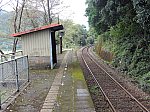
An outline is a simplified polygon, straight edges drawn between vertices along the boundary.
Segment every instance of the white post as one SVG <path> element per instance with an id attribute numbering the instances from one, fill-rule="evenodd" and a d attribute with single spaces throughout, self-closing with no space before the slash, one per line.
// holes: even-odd
<path id="1" fill-rule="evenodd" d="M 4 77 L 4 66 L 3 68 L 4 64 L 1 64 L 1 68 L 2 66 L 1 71 L 1 77 L 0 77 L 2 82 L 4 82 L 5 78 Z M 1 62 L 3 62 L 3 57 L 1 55 Z"/>
<path id="2" fill-rule="evenodd" d="M 51 69 L 53 69 L 54 65 L 53 67 L 53 62 L 52 49 L 52 41 L 51 30 L 50 32 L 50 59 Z"/>

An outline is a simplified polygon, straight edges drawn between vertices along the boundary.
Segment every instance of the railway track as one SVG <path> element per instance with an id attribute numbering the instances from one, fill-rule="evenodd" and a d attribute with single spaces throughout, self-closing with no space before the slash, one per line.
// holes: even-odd
<path id="1" fill-rule="evenodd" d="M 145 105 L 136 99 L 130 92 L 126 89 L 115 79 L 103 68 L 96 62 L 88 52 L 88 47 L 86 47 L 82 49 L 82 55 L 81 57 L 83 62 L 85 66 L 84 68 L 88 74 L 90 78 L 90 82 L 88 83 L 92 83 L 91 82 L 95 85 L 97 85 L 97 88 L 100 90 L 98 91 L 99 97 L 100 107 L 97 108 L 99 112 L 103 111 L 108 112 L 112 111 L 113 112 L 150 112 L 150 108 L 145 107 Z"/>

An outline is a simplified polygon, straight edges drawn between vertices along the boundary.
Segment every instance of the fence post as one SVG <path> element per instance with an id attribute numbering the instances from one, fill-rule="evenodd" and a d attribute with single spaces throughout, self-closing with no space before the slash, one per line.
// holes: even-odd
<path id="1" fill-rule="evenodd" d="M 18 77 L 19 79 L 18 74 L 18 70 L 17 63 L 17 59 L 13 60 L 15 61 L 15 69 L 16 73 L 15 71 L 16 75 L 16 82 L 17 92 L 19 92 L 19 81 Z"/>
<path id="2" fill-rule="evenodd" d="M 1 63 L 2 61 L 2 54 L 1 56 Z"/>
<path id="3" fill-rule="evenodd" d="M 2 83 L 3 83 L 5 79 L 4 78 L 4 68 L 2 63 L 2 74 L 1 79 L 2 77 Z"/>
<path id="4" fill-rule="evenodd" d="M 1 109 L 1 96 L 2 94 L 0 89 L 0 91 L 0 111 Z"/>
<path id="5" fill-rule="evenodd" d="M 21 55 L 23 56 L 23 51 L 21 51 Z"/>
<path id="6" fill-rule="evenodd" d="M 0 109 L 0 111 L 2 107 L 1 106 L 2 105 L 1 102 L 2 104 L 1 99 L 2 94 L 0 89 Z M 2 65 L 2 71 L 1 75 L 2 75 L 1 77 L 3 82 L 3 64 Z M 2 55 L 1 57 L 1 62 L 3 62 Z"/>
<path id="7" fill-rule="evenodd" d="M 2 106 L 2 100 L 1 102 L 2 93 L 0 89 L 0 111 L 2 109 L 1 104 Z M 2 77 L 2 83 L 4 81 L 3 70 L 3 63 L 2 65 L 2 69 L 1 72 L 2 70 L 1 76 L 2 74 L 1 79 Z M 1 54 L 1 62 L 3 62 L 3 58 Z"/>
<path id="8" fill-rule="evenodd" d="M 27 57 L 27 71 L 28 69 L 27 75 L 27 79 L 29 83 L 30 78 L 29 80 L 29 65 L 28 54 Z"/>

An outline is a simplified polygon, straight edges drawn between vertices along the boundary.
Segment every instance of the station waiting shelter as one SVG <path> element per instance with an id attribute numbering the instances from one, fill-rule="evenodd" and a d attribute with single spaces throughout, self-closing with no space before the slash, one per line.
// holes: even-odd
<path id="1" fill-rule="evenodd" d="M 29 57 L 29 62 L 30 64 L 34 64 L 44 66 L 50 66 L 52 70 L 57 62 L 57 55 L 56 40 L 55 35 L 56 31 L 63 30 L 63 25 L 59 24 L 50 24 L 45 26 L 44 26 L 21 32 L 16 33 L 11 35 L 11 36 L 21 38 L 21 42 L 23 53 L 23 55 L 28 55 Z"/>

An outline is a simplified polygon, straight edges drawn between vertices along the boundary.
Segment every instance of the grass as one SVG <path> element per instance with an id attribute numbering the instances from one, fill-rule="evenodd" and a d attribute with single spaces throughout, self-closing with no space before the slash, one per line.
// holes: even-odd
<path id="1" fill-rule="evenodd" d="M 71 69 L 73 70 L 71 70 L 73 78 L 76 80 L 84 80 L 83 72 L 82 71 L 80 67 L 80 65 L 78 61 L 75 62 L 74 61 L 71 65 Z"/>
<path id="2" fill-rule="evenodd" d="M 92 94 L 94 94 L 98 95 L 99 91 L 99 87 L 95 85 L 91 85 L 90 89 L 89 89 Z"/>

